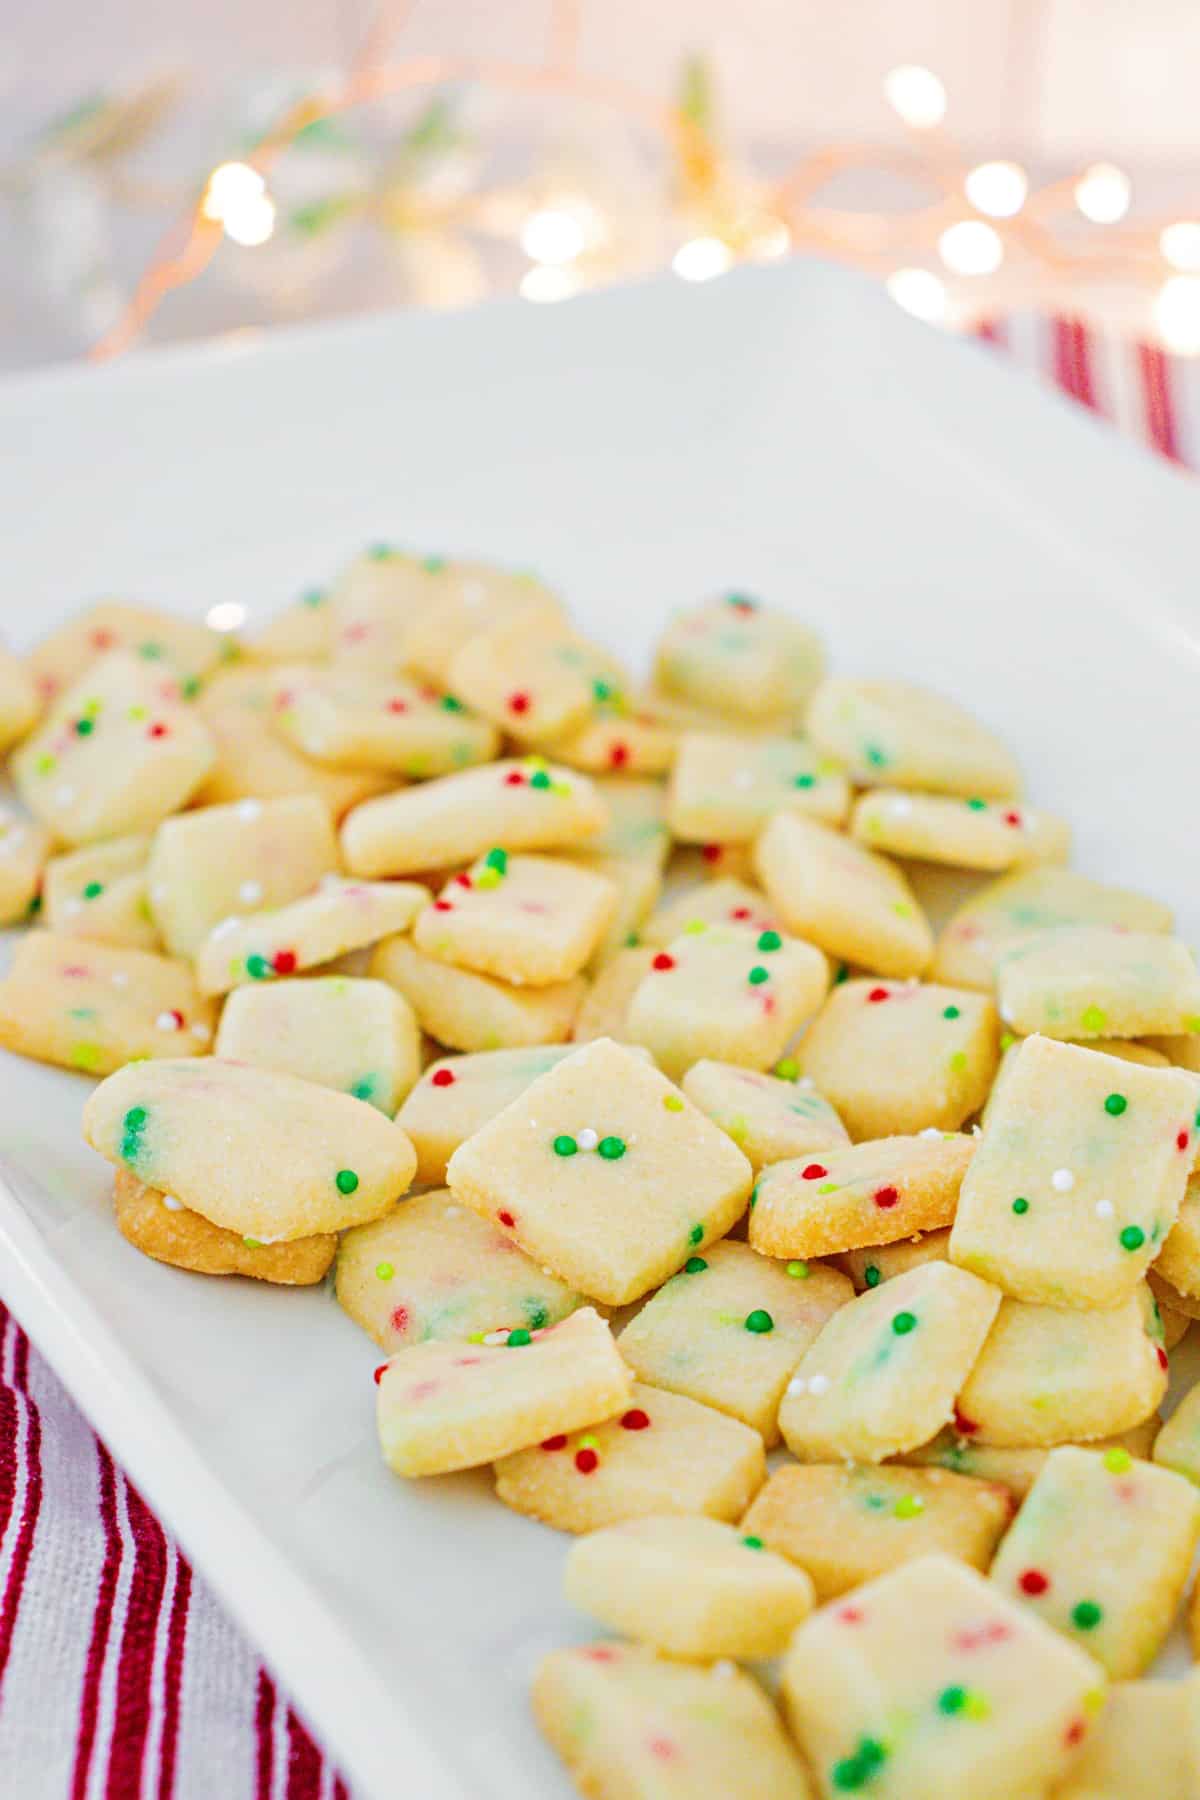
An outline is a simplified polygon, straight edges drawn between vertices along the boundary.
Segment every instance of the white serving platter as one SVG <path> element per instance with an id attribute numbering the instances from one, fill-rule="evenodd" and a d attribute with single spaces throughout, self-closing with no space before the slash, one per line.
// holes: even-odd
<path id="1" fill-rule="evenodd" d="M 974 346 L 935 337 L 855 276 L 800 263 L 691 288 L 671 280 L 549 308 L 507 302 L 457 316 L 412 314 L 136 357 L 109 368 L 18 378 L 0 389 L 0 631 L 22 646 L 85 599 L 116 590 L 199 615 L 217 599 L 243 601 L 257 620 L 373 539 L 482 554 L 537 568 L 566 591 L 584 625 L 637 659 L 671 606 L 732 584 L 793 607 L 823 625 L 839 667 L 927 680 L 964 698 L 1018 746 L 1034 797 L 1075 820 L 1079 867 L 1171 897 L 1186 935 L 1200 929 L 1200 859 L 1195 822 L 1200 666 L 1196 488 Z M 112 1229 L 108 1170 L 78 1139 L 87 1080 L 6 1057 L 0 1063 L 0 1290 L 136 1481 L 249 1632 L 355 1783 L 358 1798 L 554 1800 L 571 1789 L 529 1724 L 525 1690 L 537 1654 L 586 1631 L 559 1599 L 563 1539 L 495 1505 L 484 1474 L 402 1485 L 381 1466 L 373 1441 L 373 1349 L 327 1297 L 196 1278 L 145 1262 Z"/>

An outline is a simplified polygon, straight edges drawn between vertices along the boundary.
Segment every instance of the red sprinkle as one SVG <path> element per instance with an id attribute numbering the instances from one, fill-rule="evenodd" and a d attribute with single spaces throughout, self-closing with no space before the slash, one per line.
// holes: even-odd
<path id="1" fill-rule="evenodd" d="M 1164 1370 L 1168 1369 L 1169 1365 L 1167 1351 L 1161 1346 L 1157 1346 L 1156 1351 L 1160 1367 Z"/>
<path id="2" fill-rule="evenodd" d="M 386 1363 L 376 1366 L 373 1374 L 373 1378 L 376 1385 L 380 1383 L 383 1376 L 387 1371 L 389 1365 Z"/>
<path id="3" fill-rule="evenodd" d="M 864 1615 L 858 1607 L 852 1605 L 841 1608 L 835 1616 L 838 1621 L 848 1625 L 856 1625 L 862 1623 Z"/>
<path id="4" fill-rule="evenodd" d="M 624 767 L 629 761 L 630 754 L 627 744 L 616 742 L 610 746 L 609 757 L 610 765 L 614 768 Z"/>
<path id="5" fill-rule="evenodd" d="M 409 1324 L 409 1314 L 407 1308 L 402 1304 L 395 1307 L 390 1316 L 390 1322 L 393 1329 L 399 1333 L 405 1332 Z"/>
<path id="6" fill-rule="evenodd" d="M 443 1068 L 434 1072 L 431 1078 L 432 1085 L 439 1087 L 444 1087 L 454 1084 L 456 1078 L 452 1070 L 448 1068 Z"/>
<path id="7" fill-rule="evenodd" d="M 524 775 L 518 770 L 511 770 L 505 775 L 504 782 L 505 785 L 514 786 L 524 785 Z"/>
<path id="8" fill-rule="evenodd" d="M 956 1405 L 953 1414 L 954 1427 L 957 1434 L 961 1436 L 969 1436 L 978 1432 L 979 1424 L 961 1412 Z"/>
<path id="9" fill-rule="evenodd" d="M 624 1413 L 620 1420 L 621 1426 L 628 1430 L 639 1431 L 648 1428 L 651 1422 L 649 1416 L 643 1409 L 635 1408 Z"/>
<path id="10" fill-rule="evenodd" d="M 652 969 L 659 971 L 669 971 L 676 966 L 675 959 L 665 952 L 659 952 L 652 960 Z"/>
<path id="11" fill-rule="evenodd" d="M 1004 822 L 1011 827 L 1018 827 L 1022 824 L 1021 816 L 1018 811 L 1013 810 L 1006 812 L 1003 816 Z"/>
<path id="12" fill-rule="evenodd" d="M 889 1209 L 898 1203 L 900 1196 L 895 1186 L 889 1185 L 881 1188 L 874 1193 L 873 1198 L 876 1205 L 883 1209 Z"/>
<path id="13" fill-rule="evenodd" d="M 1183 1130 L 1178 1135 L 1176 1139 L 1176 1146 L 1179 1151 L 1183 1152 L 1188 1149 L 1190 1141 L 1189 1131 Z"/>
<path id="14" fill-rule="evenodd" d="M 714 863 L 720 860 L 724 848 L 719 844 L 710 843 L 703 846 L 701 853 L 704 860 L 710 863 Z"/>
<path id="15" fill-rule="evenodd" d="M 969 1626 L 953 1634 L 952 1643 L 954 1648 L 967 1652 L 971 1652 L 993 1644 L 1005 1642 L 1012 1636 L 1012 1627 L 1001 1621 L 992 1621 L 976 1627 Z"/>
<path id="16" fill-rule="evenodd" d="M 748 919 L 752 916 L 750 907 L 741 906 L 731 909 L 730 917 L 735 920 L 741 920 Z"/>
<path id="17" fill-rule="evenodd" d="M 668 1761 L 673 1760 L 677 1753 L 677 1748 L 673 1741 L 663 1736 L 651 1736 L 647 1741 L 647 1747 L 653 1756 L 661 1760 Z"/>
<path id="18" fill-rule="evenodd" d="M 184 1014 L 177 1009 L 169 1009 L 168 1015 L 172 1021 L 175 1029 L 183 1029 L 185 1022 Z"/>
<path id="19" fill-rule="evenodd" d="M 294 951 L 284 949 L 277 952 L 273 959 L 273 968 L 277 974 L 284 975 L 293 973 L 297 965 L 297 957 Z"/>
<path id="20" fill-rule="evenodd" d="M 147 735 L 153 739 L 160 739 L 164 737 L 168 734 L 168 727 L 160 721 L 156 721 L 148 727 Z"/>
<path id="21" fill-rule="evenodd" d="M 592 1472 L 598 1467 L 599 1461 L 597 1453 L 588 1447 L 576 1452 L 574 1459 L 575 1466 L 580 1473 L 587 1474 Z"/>
<path id="22" fill-rule="evenodd" d="M 93 647 L 99 650 L 104 650 L 110 648 L 116 640 L 112 631 L 102 628 L 91 631 L 90 640 Z"/>
<path id="23" fill-rule="evenodd" d="M 464 888 L 471 889 L 473 884 L 470 874 L 464 871 L 459 873 L 455 878 L 456 883 Z"/>
<path id="24" fill-rule="evenodd" d="M 1019 1578 L 1018 1584 L 1022 1593 L 1028 1596 L 1035 1597 L 1043 1595 L 1049 1590 L 1050 1584 L 1049 1579 L 1041 1570 L 1031 1568 L 1023 1571 Z"/>
<path id="25" fill-rule="evenodd" d="M 886 1001 L 891 997 L 888 989 L 881 987 L 875 987 L 868 992 L 866 998 L 869 1003 L 878 1003 Z"/>
<path id="26" fill-rule="evenodd" d="M 368 635 L 368 627 L 362 623 L 357 623 L 344 628 L 341 635 L 344 642 L 349 643 L 362 642 Z"/>
<path id="27" fill-rule="evenodd" d="M 828 1172 L 826 1167 L 818 1163 L 811 1163 L 802 1170 L 802 1178 L 806 1180 L 817 1180 L 827 1176 Z"/>
<path id="28" fill-rule="evenodd" d="M 515 1218 L 509 1211 L 505 1210 L 498 1213 L 498 1221 L 504 1226 L 510 1228 L 515 1227 Z"/>
<path id="29" fill-rule="evenodd" d="M 1077 1718 L 1069 1726 L 1065 1735 L 1065 1742 L 1068 1747 L 1073 1747 L 1081 1742 L 1086 1732 L 1087 1726 L 1083 1719 Z"/>
<path id="30" fill-rule="evenodd" d="M 613 1662 L 617 1660 L 617 1651 L 610 1647 L 601 1645 L 588 1647 L 581 1651 L 582 1656 L 589 1660 L 602 1663 Z"/>
<path id="31" fill-rule="evenodd" d="M 545 1451 L 552 1452 L 565 1448 L 567 1441 L 567 1435 L 560 1432 L 543 1440 L 540 1447 Z"/>
<path id="32" fill-rule="evenodd" d="M 518 715 L 524 715 L 530 708 L 530 697 L 525 691 L 519 691 L 512 694 L 507 702 L 509 710 Z"/>
<path id="33" fill-rule="evenodd" d="M 387 703 L 387 709 L 390 713 L 397 714 L 402 714 L 407 712 L 408 708 L 407 702 L 397 697 L 390 699 Z"/>
<path id="34" fill-rule="evenodd" d="M 453 910 L 452 903 L 443 899 L 439 899 L 434 902 L 434 910 L 445 911 Z"/>

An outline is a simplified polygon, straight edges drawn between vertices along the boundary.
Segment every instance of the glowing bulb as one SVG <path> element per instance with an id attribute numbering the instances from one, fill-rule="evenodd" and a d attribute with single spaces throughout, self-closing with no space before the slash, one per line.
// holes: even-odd
<path id="1" fill-rule="evenodd" d="M 981 164 L 971 170 L 965 180 L 965 192 L 972 205 L 979 211 L 993 217 L 1004 218 L 1015 216 L 1023 207 L 1028 191 L 1028 180 L 1024 170 L 1017 164 L 1006 161 L 995 161 Z"/>
<path id="2" fill-rule="evenodd" d="M 942 82 L 930 69 L 917 65 L 905 65 L 890 70 L 884 81 L 885 97 L 903 122 L 913 129 L 928 129 L 939 124 L 945 115 L 947 104 L 946 91 Z"/>
<path id="3" fill-rule="evenodd" d="M 1164 228 L 1160 236 L 1160 248 L 1165 259 L 1172 267 L 1185 272 L 1200 271 L 1200 222 L 1179 221 Z"/>
<path id="4" fill-rule="evenodd" d="M 233 204 L 227 205 L 222 217 L 223 230 L 231 240 L 244 247 L 254 247 L 265 243 L 274 231 L 276 216 L 276 205 L 267 193 L 263 192 L 255 195 L 247 195 Z"/>
<path id="5" fill-rule="evenodd" d="M 893 300 L 904 310 L 918 318 L 930 323 L 938 323 L 944 320 L 946 311 L 946 289 L 940 278 L 931 272 L 916 268 L 900 268 L 887 277 L 886 287 Z"/>
<path id="6" fill-rule="evenodd" d="M 566 211 L 547 209 L 532 213 L 526 220 L 521 230 L 521 246 L 532 261 L 547 264 L 564 264 L 579 256 L 586 246 L 586 234 L 579 220 Z"/>
<path id="7" fill-rule="evenodd" d="M 945 264 L 955 273 L 968 276 L 990 274 L 1000 266 L 1004 253 L 1002 240 L 993 227 L 979 220 L 963 220 L 949 227 L 941 233 L 938 241 L 939 251 Z"/>
<path id="8" fill-rule="evenodd" d="M 247 614 L 247 608 L 239 602 L 219 602 L 210 607 L 206 615 L 206 624 L 215 631 L 224 632 L 234 631 L 244 624 Z"/>
<path id="9" fill-rule="evenodd" d="M 756 259 L 767 260 L 775 260 L 786 256 L 791 248 L 791 234 L 787 225 L 782 221 L 772 221 L 756 234 L 750 243 L 750 252 Z"/>
<path id="10" fill-rule="evenodd" d="M 704 281 L 720 275 L 727 271 L 734 261 L 733 252 L 723 240 L 712 236 L 706 236 L 689 240 L 678 249 L 673 259 L 672 268 L 681 278 L 691 281 Z"/>
<path id="11" fill-rule="evenodd" d="M 1092 222 L 1100 224 L 1116 223 L 1123 218 L 1129 209 L 1131 197 L 1131 184 L 1128 176 L 1113 164 L 1094 164 L 1085 171 L 1075 188 L 1075 200 L 1079 211 Z"/>
<path id="12" fill-rule="evenodd" d="M 580 290 L 581 283 L 577 274 L 566 268 L 536 264 L 525 273 L 519 285 L 519 291 L 524 298 L 536 302 L 552 302 L 569 298 Z"/>
<path id="13" fill-rule="evenodd" d="M 1178 355 L 1200 355 L 1200 277 L 1182 275 L 1170 278 L 1165 282 L 1154 303 L 1154 317 L 1165 346 Z"/>
<path id="14" fill-rule="evenodd" d="M 201 207 L 202 215 L 215 222 L 223 222 L 229 212 L 257 199 L 265 193 L 264 177 L 255 169 L 243 162 L 227 162 L 213 170 L 207 181 Z"/>

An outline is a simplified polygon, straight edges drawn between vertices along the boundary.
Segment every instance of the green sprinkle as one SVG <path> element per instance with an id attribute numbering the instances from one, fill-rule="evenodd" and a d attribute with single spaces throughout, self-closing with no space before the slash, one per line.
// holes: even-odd
<path id="1" fill-rule="evenodd" d="M 882 768 L 886 766 L 888 759 L 886 754 L 878 745 L 866 745 L 865 750 L 866 760 L 872 768 Z"/>
<path id="2" fill-rule="evenodd" d="M 525 1306 L 527 1313 L 529 1328 L 533 1330 L 540 1330 L 547 1325 L 549 1317 L 547 1309 L 538 1303 L 532 1303 L 527 1300 Z"/>
<path id="3" fill-rule="evenodd" d="M 395 556 L 397 553 L 393 547 L 386 543 L 376 543 L 369 546 L 367 554 L 370 559 L 376 561 L 385 561 Z"/>
<path id="4" fill-rule="evenodd" d="M 1145 1242 L 1145 1234 L 1141 1227 L 1130 1225 L 1121 1230 L 1119 1240 L 1123 1248 L 1127 1251 L 1133 1252 L 1141 1248 Z"/>
<path id="5" fill-rule="evenodd" d="M 919 1516 L 924 1510 L 924 1502 L 919 1496 L 908 1494 L 898 1498 L 893 1509 L 894 1516 L 899 1519 L 906 1520 Z"/>
<path id="6" fill-rule="evenodd" d="M 793 1082 L 797 1080 L 799 1075 L 799 1064 L 794 1058 L 784 1058 L 775 1065 L 774 1072 L 775 1076 L 781 1079 Z"/>
<path id="7" fill-rule="evenodd" d="M 352 1097 L 365 1101 L 371 1100 L 374 1093 L 374 1080 L 370 1077 L 365 1077 L 353 1083 L 349 1091 Z"/>
<path id="8" fill-rule="evenodd" d="M 1120 1446 L 1114 1446 L 1105 1453 L 1104 1459 L 1106 1468 L 1114 1474 L 1124 1474 L 1131 1468 L 1133 1459 L 1130 1453 Z"/>
<path id="9" fill-rule="evenodd" d="M 874 1288 L 879 1285 L 882 1278 L 880 1269 L 875 1265 L 869 1264 L 865 1267 L 864 1274 L 865 1285 L 869 1288 Z"/>
<path id="10" fill-rule="evenodd" d="M 272 972 L 271 965 L 267 959 L 258 953 L 247 956 L 245 965 L 247 973 L 255 980 L 266 979 Z"/>
<path id="11" fill-rule="evenodd" d="M 892 1320 L 892 1329 L 895 1334 L 901 1336 L 911 1333 L 918 1323 L 916 1315 L 908 1311 L 903 1311 L 896 1314 Z"/>
<path id="12" fill-rule="evenodd" d="M 840 1761 L 834 1765 L 832 1772 L 832 1783 L 834 1788 L 841 1791 L 848 1791 L 860 1789 L 870 1777 L 870 1770 L 856 1758 L 851 1758 Z"/>
<path id="13" fill-rule="evenodd" d="M 392 1280 L 395 1273 L 393 1264 L 387 1261 L 383 1261 L 376 1265 L 375 1272 L 378 1279 L 385 1282 Z"/>
<path id="14" fill-rule="evenodd" d="M 705 1271 L 709 1265 L 704 1258 L 697 1256 L 690 1256 L 684 1266 L 684 1273 L 693 1274 Z"/>
<path id="15" fill-rule="evenodd" d="M 524 1328 L 518 1328 L 509 1332 L 506 1342 L 506 1347 L 522 1347 L 530 1345 L 532 1341 L 531 1332 Z"/>
<path id="16" fill-rule="evenodd" d="M 692 1245 L 697 1245 L 701 1243 L 705 1234 L 703 1224 L 697 1223 L 690 1228 L 688 1235 L 688 1242 Z"/>
<path id="17" fill-rule="evenodd" d="M 963 1712 L 967 1699 L 967 1693 L 965 1688 L 956 1685 L 945 1688 L 938 1697 L 937 1705 L 940 1712 L 951 1716 Z"/>
<path id="18" fill-rule="evenodd" d="M 1084 1010 L 1081 1016 L 1081 1023 L 1084 1029 L 1090 1033 L 1099 1034 L 1103 1033 L 1108 1022 L 1106 1013 L 1099 1006 L 1091 1005 Z"/>
<path id="19" fill-rule="evenodd" d="M 327 596 L 327 591 L 321 588 L 312 588 L 305 591 L 301 597 L 301 604 L 310 608 L 315 608 L 325 603 Z"/>
<path id="20" fill-rule="evenodd" d="M 598 678 L 593 681 L 593 697 L 599 704 L 612 700 L 616 691 L 612 683 Z"/>
<path id="21" fill-rule="evenodd" d="M 201 682 L 198 676 L 193 675 L 185 678 L 180 689 L 182 697 L 187 700 L 194 700 L 201 691 Z"/>
<path id="22" fill-rule="evenodd" d="M 769 979 L 769 971 L 760 965 L 756 965 L 750 969 L 748 976 L 749 983 L 755 986 L 760 985 Z"/>
<path id="23" fill-rule="evenodd" d="M 85 1072 L 94 1073 L 99 1071 L 102 1060 L 101 1046 L 93 1043 L 81 1042 L 73 1045 L 70 1053 L 72 1066 Z"/>
<path id="24" fill-rule="evenodd" d="M 874 1768 L 879 1766 L 886 1760 L 887 1752 L 883 1744 L 878 1741 L 868 1737 L 864 1737 L 859 1744 L 857 1753 L 861 1761 L 869 1768 Z"/>
<path id="25" fill-rule="evenodd" d="M 100 896 L 104 891 L 104 887 L 101 882 L 93 880 L 86 883 L 82 891 L 83 900 L 91 900 Z"/>
<path id="26" fill-rule="evenodd" d="M 47 775 L 53 772 L 56 766 L 56 760 L 54 756 L 48 753 L 42 753 L 35 758 L 35 772 L 41 775 Z"/>
<path id="27" fill-rule="evenodd" d="M 162 645 L 153 641 L 148 641 L 138 646 L 138 654 L 145 660 L 160 660 L 164 653 Z"/>
<path id="28" fill-rule="evenodd" d="M 982 798 L 974 797 L 967 799 L 966 804 L 969 809 L 976 811 L 984 811 L 987 807 L 987 801 Z"/>
<path id="29" fill-rule="evenodd" d="M 489 850 L 484 859 L 485 867 L 495 870 L 502 875 L 507 873 L 508 858 L 506 850 L 496 847 Z"/>
<path id="30" fill-rule="evenodd" d="M 441 697 L 440 705 L 443 710 L 453 713 L 460 713 L 464 711 L 463 703 L 451 694 L 446 694 Z"/>
<path id="31" fill-rule="evenodd" d="M 242 1240 L 245 1247 L 252 1249 L 258 1249 L 263 1247 L 262 1241 L 250 1236 L 244 1236 Z"/>
<path id="32" fill-rule="evenodd" d="M 135 1132 L 140 1131 L 147 1121 L 148 1115 L 146 1108 L 138 1106 L 128 1110 L 124 1118 L 123 1124 L 126 1131 Z"/>
<path id="33" fill-rule="evenodd" d="M 811 788 L 815 785 L 816 777 L 810 773 L 799 773 L 793 779 L 793 785 L 800 789 L 806 790 Z"/>
<path id="34" fill-rule="evenodd" d="M 1072 1610 L 1071 1617 L 1073 1623 L 1078 1629 L 1088 1631 L 1093 1629 L 1101 1622 L 1103 1615 L 1101 1605 L 1088 1599 L 1077 1603 Z"/>
<path id="35" fill-rule="evenodd" d="M 1117 1093 L 1110 1093 L 1104 1101 L 1104 1108 L 1109 1115 L 1119 1118 L 1127 1109 L 1128 1101 L 1124 1095 Z"/>
<path id="36" fill-rule="evenodd" d="M 749 1210 L 753 1210 L 757 1204 L 758 1196 L 758 1189 L 756 1185 L 751 1192 L 749 1200 Z"/>
<path id="37" fill-rule="evenodd" d="M 359 1185 L 359 1176 L 351 1169 L 342 1169 L 337 1172 L 335 1179 L 335 1184 L 339 1192 L 344 1195 L 348 1195 L 356 1191 Z"/>
<path id="38" fill-rule="evenodd" d="M 756 1535 L 751 1534 L 744 1536 L 741 1540 L 744 1546 L 756 1550 L 761 1550 L 765 1547 L 762 1539 Z"/>
<path id="39" fill-rule="evenodd" d="M 834 976 L 833 985 L 839 985 L 848 980 L 850 972 L 848 964 L 843 962 L 838 968 Z"/>
<path id="40" fill-rule="evenodd" d="M 771 928 L 761 933 L 757 941 L 756 949 L 765 953 L 774 952 L 782 947 L 782 939 L 779 933 Z"/>
<path id="41" fill-rule="evenodd" d="M 602 1138 L 597 1146 L 598 1154 L 607 1160 L 618 1160 L 625 1154 L 626 1144 L 622 1139 L 616 1136 L 607 1136 Z"/>
<path id="42" fill-rule="evenodd" d="M 943 1011 L 942 1017 L 947 1020 L 953 1020 L 961 1017 L 961 1009 L 955 1005 L 949 1005 Z"/>
<path id="43" fill-rule="evenodd" d="M 763 1309 L 754 1309 L 747 1316 L 744 1322 L 745 1329 L 755 1334 L 765 1334 L 771 1332 L 774 1328 L 774 1321 L 770 1313 Z"/>
<path id="44" fill-rule="evenodd" d="M 579 1148 L 576 1140 L 573 1136 L 566 1134 L 559 1134 L 553 1141 L 553 1149 L 555 1154 L 561 1157 L 569 1157 L 575 1155 Z"/>
<path id="45" fill-rule="evenodd" d="M 1012 1203 L 1011 1211 L 1019 1216 L 1026 1214 L 1029 1210 L 1030 1203 L 1026 1197 L 1017 1197 Z"/>
<path id="46" fill-rule="evenodd" d="M 810 1272 L 807 1262 L 800 1260 L 792 1260 L 787 1263 L 786 1268 L 787 1275 L 795 1279 L 807 1279 Z"/>
<path id="47" fill-rule="evenodd" d="M 94 730 L 94 721 L 90 718 L 82 717 L 75 721 L 74 730 L 78 736 L 83 737 L 90 735 Z"/>
<path id="48" fill-rule="evenodd" d="M 446 566 L 446 557 L 438 555 L 433 555 L 423 558 L 421 566 L 426 572 L 435 573 L 443 571 Z"/>
<path id="49" fill-rule="evenodd" d="M 546 770 L 538 770 L 530 777 L 530 787 L 541 790 L 548 789 L 551 785 L 551 778 Z"/>

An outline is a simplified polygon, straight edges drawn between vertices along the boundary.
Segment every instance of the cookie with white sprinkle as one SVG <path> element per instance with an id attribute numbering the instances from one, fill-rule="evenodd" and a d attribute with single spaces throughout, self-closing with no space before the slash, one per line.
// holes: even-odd
<path id="1" fill-rule="evenodd" d="M 531 633 L 565 628 L 565 612 L 559 599 L 533 572 L 507 569 L 494 565 L 434 555 L 419 559 L 423 582 L 422 604 L 414 611 L 404 643 L 405 666 L 442 688 L 448 687 L 456 656 L 471 640 L 486 631 L 511 624 Z"/>
<path id="2" fill-rule="evenodd" d="M 130 1170 L 117 1169 L 114 1185 L 115 1218 L 118 1230 L 135 1249 L 154 1260 L 186 1271 L 208 1275 L 240 1275 L 275 1285 L 312 1286 L 323 1280 L 333 1261 L 338 1241 L 335 1234 L 316 1235 L 271 1245 L 214 1224 L 200 1214 L 184 1207 L 176 1197 L 143 1184 Z"/>
<path id="3" fill-rule="evenodd" d="M 52 932 L 153 951 L 161 947 L 161 938 L 150 911 L 145 870 L 150 848 L 149 836 L 136 835 L 91 845 L 51 858 L 45 868 L 42 889 L 44 922 Z"/>
<path id="4" fill-rule="evenodd" d="M 1033 864 L 1065 861 L 1070 849 L 1070 830 L 1065 820 L 1011 800 L 990 801 L 979 796 L 961 798 L 911 792 L 889 787 L 863 794 L 855 804 L 850 827 L 854 837 L 873 848 L 900 857 L 995 873 Z"/>
<path id="5" fill-rule="evenodd" d="M 420 1041 L 415 1015 L 402 996 L 385 982 L 333 974 L 304 980 L 280 980 L 236 988 L 223 1006 L 214 1049 L 219 1057 L 293 1074 L 365 1101 L 391 1117 L 420 1074 Z"/>
<path id="6" fill-rule="evenodd" d="M 1032 936 L 1001 954 L 996 963 L 997 1002 L 1003 1021 L 1019 1033 L 1040 1033 L 1058 1040 L 1200 1033 L 1200 978 L 1192 952 L 1180 941 L 1156 932 L 1114 931 L 1103 926 L 1060 927 Z"/>
<path id="7" fill-rule="evenodd" d="M 428 890 L 416 883 L 355 881 L 330 874 L 314 891 L 277 908 L 258 908 L 247 918 L 220 920 L 194 954 L 197 978 L 203 992 L 219 995 L 246 983 L 263 983 L 326 964 L 351 951 L 369 946 L 388 936 L 406 930 L 428 900 Z"/>
<path id="8" fill-rule="evenodd" d="M 100 659 L 111 652 L 122 652 L 143 664 L 148 672 L 178 682 L 188 699 L 217 667 L 226 648 L 223 636 L 205 625 L 161 610 L 107 598 L 88 606 L 41 639 L 28 656 L 28 666 L 43 700 L 53 703 Z"/>
<path id="9" fill-rule="evenodd" d="M 668 693 L 690 705 L 754 721 L 773 714 L 801 723 L 825 668 L 824 645 L 816 631 L 786 611 L 738 590 L 689 607 L 674 615 L 659 643 L 655 658 L 655 681 Z"/>
<path id="10" fill-rule="evenodd" d="M 352 806 L 389 788 L 391 778 L 377 770 L 340 769 L 319 764 L 297 750 L 274 729 L 275 679 L 272 669 L 236 664 L 221 670 L 205 687 L 195 705 L 215 744 L 216 759 L 195 797 L 195 804 L 207 807 L 249 799 L 261 802 L 296 795 L 311 795 L 322 801 L 336 820 Z"/>
<path id="11" fill-rule="evenodd" d="M 738 843 L 751 841 L 778 809 L 794 810 L 840 826 L 846 818 L 850 802 L 849 784 L 839 766 L 820 756 L 804 741 L 794 737 L 744 736 L 694 732 L 681 736 L 668 786 L 667 815 L 673 835 L 684 843 Z"/>
<path id="12" fill-rule="evenodd" d="M 378 770 L 396 778 L 425 779 L 488 761 L 498 750 L 499 736 L 488 722 L 465 711 L 457 702 L 405 677 L 338 667 L 292 666 L 277 671 L 273 688 L 271 721 L 275 730 L 306 757 L 333 768 Z"/>
<path id="13" fill-rule="evenodd" d="M 1020 792 L 1020 775 L 1015 760 L 1005 744 L 960 704 L 928 688 L 896 681 L 828 677 L 814 695 L 807 732 L 820 750 L 842 762 L 858 785 L 897 787 L 957 796 L 1009 800 Z"/>

